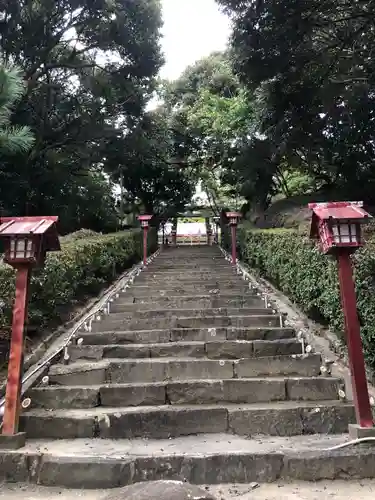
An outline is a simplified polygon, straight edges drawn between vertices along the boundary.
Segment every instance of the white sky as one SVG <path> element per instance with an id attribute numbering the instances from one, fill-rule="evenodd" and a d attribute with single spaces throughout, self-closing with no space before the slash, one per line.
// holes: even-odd
<path id="1" fill-rule="evenodd" d="M 185 68 L 214 51 L 220 51 L 226 48 L 230 32 L 230 24 L 228 19 L 219 9 L 215 0 L 162 0 L 164 24 L 162 46 L 166 62 L 160 73 L 160 77 L 168 79 L 177 79 Z"/>

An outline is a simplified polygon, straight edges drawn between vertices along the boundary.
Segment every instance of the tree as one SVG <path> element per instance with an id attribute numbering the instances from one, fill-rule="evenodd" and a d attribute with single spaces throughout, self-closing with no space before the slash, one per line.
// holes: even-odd
<path id="1" fill-rule="evenodd" d="M 240 146 L 243 141 L 253 135 L 252 124 L 253 111 L 250 96 L 232 72 L 227 53 L 215 53 L 199 61 L 192 66 L 187 68 L 179 80 L 170 84 L 165 91 L 165 106 L 169 115 L 169 125 L 174 134 L 174 145 L 176 154 L 186 159 L 188 165 L 192 165 L 201 181 L 212 207 L 218 212 L 223 203 L 235 204 L 240 195 L 238 183 L 235 177 L 226 175 L 228 169 L 232 169 L 235 157 L 240 153 Z M 226 180 L 228 185 L 222 182 Z"/>
<path id="2" fill-rule="evenodd" d="M 130 128 L 141 119 L 146 104 L 153 92 L 156 74 L 162 63 L 159 44 L 161 21 L 160 2 L 156 0 L 36 0 L 1 0 L 0 5 L 0 47 L 6 63 L 18 65 L 22 70 L 27 86 L 26 92 L 18 104 L 12 117 L 13 125 L 28 125 L 34 133 L 35 141 L 31 152 L 16 158 L 4 158 L 0 166 L 0 193 L 5 209 L 10 212 L 37 214 L 53 211 L 65 218 L 65 205 L 79 201 L 75 196 L 76 190 L 96 189 L 99 181 L 104 190 L 110 187 L 106 178 L 102 176 L 103 166 L 102 160 L 106 142 L 117 136 L 120 130 Z M 64 200 L 59 195 L 60 188 L 65 194 Z M 93 214 L 97 208 L 92 205 Z M 91 182 L 93 174 L 96 182 Z"/>
<path id="3" fill-rule="evenodd" d="M 28 126 L 11 126 L 11 116 L 15 105 L 23 96 L 26 90 L 19 68 L 13 67 L 8 67 L 4 65 L 0 65 L 0 150 L 2 154 L 10 154 L 25 153 L 30 150 L 34 142 L 34 138 Z"/>
<path id="4" fill-rule="evenodd" d="M 142 208 L 148 213 L 152 213 L 156 215 L 171 215 L 183 209 L 186 203 L 190 201 L 193 193 L 194 181 L 187 171 L 177 166 L 171 164 L 170 159 L 172 152 L 172 139 L 165 120 L 165 116 L 159 110 L 145 114 L 145 115 L 134 128 L 124 135 L 115 138 L 107 144 L 105 155 L 105 169 L 115 181 L 119 180 L 120 175 L 123 175 L 125 204 L 132 210 L 136 207 Z"/>
<path id="5" fill-rule="evenodd" d="M 293 0 L 236 1 L 230 0 L 218 0 L 233 20 L 232 52 L 235 71 L 243 84 L 257 94 L 258 128 L 270 140 L 274 161 L 279 164 L 286 161 L 289 170 L 295 169 L 312 177 L 317 185 L 322 187 L 337 186 L 344 197 L 349 192 L 351 196 L 362 195 L 373 200 L 375 183 L 373 122 L 375 115 L 374 86 L 375 82 L 374 59 L 372 54 L 375 38 L 374 0 L 337 0 L 330 2 L 318 0 L 301 1 Z"/>

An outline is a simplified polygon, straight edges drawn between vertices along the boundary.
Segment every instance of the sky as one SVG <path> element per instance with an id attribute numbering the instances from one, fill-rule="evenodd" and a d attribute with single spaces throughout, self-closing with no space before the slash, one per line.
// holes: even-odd
<path id="1" fill-rule="evenodd" d="M 166 62 L 160 73 L 163 79 L 173 80 L 177 79 L 187 66 L 215 51 L 225 50 L 230 34 L 230 24 L 228 19 L 219 9 L 215 0 L 162 0 L 163 18 L 164 23 L 163 30 L 162 48 Z M 203 201 L 207 198 L 198 184 L 194 198 L 199 198 Z M 156 106 L 156 101 L 151 103 L 151 107 Z"/>
<path id="2" fill-rule="evenodd" d="M 185 68 L 214 51 L 220 51 L 225 49 L 230 35 L 230 26 L 228 18 L 220 11 L 215 0 L 162 0 L 164 26 L 162 46 L 166 62 L 160 73 L 160 77 L 173 80 L 178 78 Z"/>

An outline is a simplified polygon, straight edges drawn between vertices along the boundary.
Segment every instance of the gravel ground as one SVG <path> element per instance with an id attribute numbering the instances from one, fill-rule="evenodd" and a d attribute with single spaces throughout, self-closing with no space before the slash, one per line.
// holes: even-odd
<path id="1" fill-rule="evenodd" d="M 311 483 L 300 483 L 286 484 L 282 483 L 270 484 L 262 484 L 254 489 L 254 485 L 222 485 L 209 488 L 218 500 L 339 500 L 373 500 L 375 495 L 375 480 L 370 481 L 342 481 Z M 1 485 L 0 490 L 0 500 L 15 500 L 105 500 L 108 491 L 100 490 L 91 491 L 75 490 L 66 490 L 58 488 L 44 488 L 31 485 Z"/>

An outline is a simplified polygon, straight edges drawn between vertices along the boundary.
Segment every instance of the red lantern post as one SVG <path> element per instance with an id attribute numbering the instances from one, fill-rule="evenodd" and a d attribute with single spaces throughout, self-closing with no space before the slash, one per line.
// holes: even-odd
<path id="1" fill-rule="evenodd" d="M 152 218 L 154 216 L 150 215 L 141 215 L 137 217 L 140 222 L 141 222 L 141 226 L 143 230 L 143 263 L 145 267 L 147 265 L 147 261 L 148 251 L 147 253 L 148 247 L 148 242 L 147 244 L 148 236 L 149 222 Z"/>
<path id="2" fill-rule="evenodd" d="M 232 264 L 236 266 L 237 260 L 237 240 L 236 236 L 238 223 L 240 218 L 242 217 L 241 213 L 237 212 L 228 212 L 227 211 L 226 216 L 229 220 L 229 224 L 231 228 L 231 240 L 232 260 Z"/>
<path id="3" fill-rule="evenodd" d="M 24 446 L 26 437 L 24 433 L 19 433 L 19 423 L 20 401 L 22 385 L 24 343 L 24 327 L 27 317 L 28 292 L 31 269 L 36 266 L 43 266 L 47 251 L 60 251 L 60 246 L 56 228 L 57 217 L 21 217 L 19 218 L 2 218 L 0 228 L 0 239 L 4 241 L 5 251 L 4 261 L 16 269 L 16 287 L 13 314 L 12 329 L 5 402 L 5 407 L 2 430 L 0 437 L 0 446 L 11 448 L 18 448 Z"/>
<path id="4" fill-rule="evenodd" d="M 352 269 L 351 254 L 364 244 L 361 235 L 361 224 L 367 222 L 371 216 L 363 210 L 361 202 L 332 202 L 328 203 L 309 203 L 309 208 L 313 210 L 313 214 L 310 238 L 318 239 L 322 251 L 326 254 L 333 254 L 337 257 L 342 309 L 344 313 L 346 337 L 347 341 L 354 403 L 355 407 L 357 424 L 349 426 L 350 436 L 358 438 L 375 434 L 375 430 L 369 396 L 359 322 L 357 311 L 355 287 Z"/>

